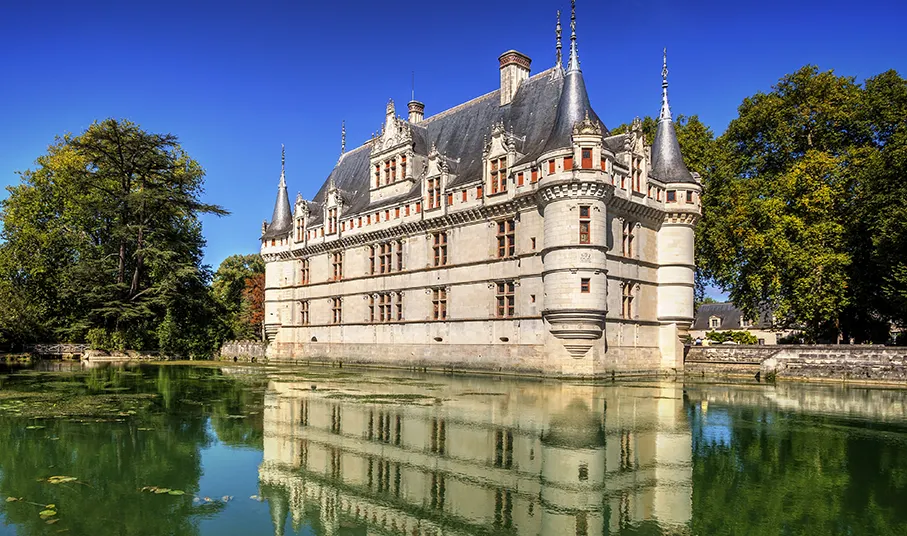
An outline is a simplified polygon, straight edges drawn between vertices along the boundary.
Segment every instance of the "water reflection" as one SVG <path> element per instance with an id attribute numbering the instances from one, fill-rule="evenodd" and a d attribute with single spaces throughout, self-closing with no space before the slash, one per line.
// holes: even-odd
<path id="1" fill-rule="evenodd" d="M 309 381 L 272 381 L 265 397 L 263 462 L 259 472 L 263 495 L 269 501 L 276 535 L 310 523 L 316 534 L 371 534 L 376 532 L 405 535 L 449 534 L 602 535 L 641 527 L 654 534 L 687 534 L 692 510 L 692 462 L 691 439 L 682 388 L 679 384 L 606 386 L 456 379 L 427 384 L 417 379 L 399 377 L 365 384 L 321 383 L 315 391 Z"/>

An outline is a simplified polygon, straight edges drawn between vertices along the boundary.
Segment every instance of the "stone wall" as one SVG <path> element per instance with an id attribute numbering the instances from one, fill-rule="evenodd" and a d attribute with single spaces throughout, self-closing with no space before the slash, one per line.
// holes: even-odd
<path id="1" fill-rule="evenodd" d="M 266 361 L 266 357 L 267 343 L 261 341 L 243 340 L 226 341 L 221 348 L 218 357 L 219 360 L 239 361 L 248 362 L 261 362 Z"/>
<path id="2" fill-rule="evenodd" d="M 726 346 L 694 347 L 690 349 L 685 359 L 684 371 L 687 376 L 749 376 L 772 377 L 784 379 L 821 379 L 851 381 L 894 382 L 907 382 L 907 347 L 889 347 L 878 345 L 802 345 L 756 346 L 730 345 Z"/>

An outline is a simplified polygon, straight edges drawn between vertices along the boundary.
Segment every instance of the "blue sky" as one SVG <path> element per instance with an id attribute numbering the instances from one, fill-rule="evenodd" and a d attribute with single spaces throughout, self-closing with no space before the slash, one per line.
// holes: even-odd
<path id="1" fill-rule="evenodd" d="M 207 169 L 206 200 L 222 205 L 233 213 L 225 218 L 205 218 L 206 261 L 216 267 L 228 254 L 257 252 L 261 221 L 271 215 L 279 174 L 281 142 L 286 144 L 288 188 L 311 198 L 339 156 L 341 120 L 346 119 L 349 149 L 359 145 L 381 126 L 387 98 L 393 98 L 404 115 L 414 70 L 416 98 L 426 103 L 427 116 L 495 89 L 499 83 L 497 55 L 513 47 L 531 57 L 534 74 L 553 65 L 555 11 L 561 8 L 565 40 L 569 37 L 569 0 L 490 3 L 486 1 L 252 2 L 121 2 L 0 2 L 0 183 L 18 183 L 17 170 L 27 170 L 58 134 L 83 131 L 93 120 L 114 117 L 130 119 L 149 131 L 176 133 L 185 149 Z M 907 2 L 775 1 L 753 2 L 580 0 L 577 7 L 580 58 L 594 108 L 608 127 L 659 111 L 662 47 L 668 47 L 671 104 L 675 114 L 697 115 L 720 134 L 744 97 L 770 88 L 781 76 L 809 63 L 861 80 L 892 68 L 907 76 Z"/>

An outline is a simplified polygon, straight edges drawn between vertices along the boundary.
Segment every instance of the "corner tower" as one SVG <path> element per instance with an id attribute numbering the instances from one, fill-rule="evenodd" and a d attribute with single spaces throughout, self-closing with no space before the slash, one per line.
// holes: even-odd
<path id="1" fill-rule="evenodd" d="M 668 102 L 666 53 L 665 49 L 662 76 L 662 105 L 655 138 L 651 149 L 652 175 L 666 185 L 665 218 L 657 234 L 658 267 L 657 271 L 658 297 L 659 346 L 662 354 L 662 369 L 682 369 L 683 357 L 682 336 L 687 334 L 694 315 L 695 259 L 695 226 L 700 217 L 701 209 L 700 197 L 702 189 L 698 181 L 684 164 Z"/>
<path id="2" fill-rule="evenodd" d="M 590 349 L 602 338 L 607 310 L 607 203 L 613 193 L 613 188 L 604 170 L 603 136 L 608 132 L 590 105 L 579 63 L 576 42 L 575 2 L 573 2 L 571 17 L 571 49 L 555 122 L 543 153 L 536 164 L 542 172 L 538 193 L 544 216 L 543 283 L 545 306 L 542 315 L 551 334 L 561 343 L 562 349 L 551 348 L 551 355 L 567 353 L 571 359 L 561 364 L 561 373 L 591 375 L 594 356 L 590 356 Z"/>

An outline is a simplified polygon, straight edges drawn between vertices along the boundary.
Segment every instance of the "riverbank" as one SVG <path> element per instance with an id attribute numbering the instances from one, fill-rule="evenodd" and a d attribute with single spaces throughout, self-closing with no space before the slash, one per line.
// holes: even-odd
<path id="1" fill-rule="evenodd" d="M 685 376 L 745 378 L 756 378 L 764 381 L 783 380 L 837 381 L 866 383 L 907 384 L 907 347 L 888 347 L 880 345 L 781 345 L 773 346 L 729 345 L 725 346 L 692 347 L 685 357 L 684 372 Z"/>

